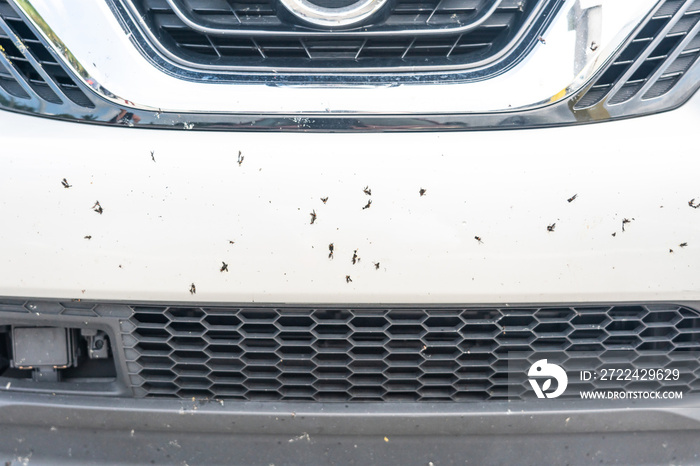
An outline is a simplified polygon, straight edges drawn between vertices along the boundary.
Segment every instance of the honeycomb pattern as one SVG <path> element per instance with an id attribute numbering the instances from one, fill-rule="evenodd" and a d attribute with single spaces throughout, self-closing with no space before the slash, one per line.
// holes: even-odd
<path id="1" fill-rule="evenodd" d="M 121 321 L 122 336 L 130 381 L 136 396 L 257 400 L 358 401 L 477 401 L 531 398 L 533 394 L 527 379 L 527 369 L 535 361 L 546 358 L 570 371 L 591 370 L 618 365 L 640 368 L 679 368 L 681 375 L 678 381 L 644 382 L 644 389 L 680 389 L 685 393 L 699 390 L 700 314 L 686 307 L 671 305 L 626 305 L 597 307 L 479 308 L 330 309 L 133 306 L 132 318 Z M 564 396 L 578 396 L 578 390 L 606 388 L 604 381 L 581 381 L 570 375 L 569 388 Z M 615 382 L 610 388 L 641 389 L 641 381 Z"/>

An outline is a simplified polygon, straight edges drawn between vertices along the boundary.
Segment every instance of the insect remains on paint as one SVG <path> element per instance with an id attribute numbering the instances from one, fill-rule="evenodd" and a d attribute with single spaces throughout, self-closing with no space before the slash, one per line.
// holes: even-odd
<path id="1" fill-rule="evenodd" d="M 228 264 L 222 261 L 222 265 L 220 269 L 220 272 L 228 272 Z"/>
<path id="2" fill-rule="evenodd" d="M 552 224 L 547 226 L 547 231 L 549 232 L 553 232 L 555 231 L 556 223 L 554 223 Z"/>
<path id="3" fill-rule="evenodd" d="M 354 265 L 361 260 L 360 259 L 358 256 L 357 251 L 359 250 L 355 249 L 353 255 L 352 260 L 351 260 L 353 265 Z"/>
<path id="4" fill-rule="evenodd" d="M 573 196 L 567 199 L 568 204 L 569 203 L 573 202 L 577 198 L 578 194 L 574 194 Z"/>
<path id="5" fill-rule="evenodd" d="M 352 281 L 351 277 L 349 276 L 351 275 L 346 275 L 345 280 L 346 278 L 346 283 L 351 283 Z"/>
<path id="6" fill-rule="evenodd" d="M 196 294 L 196 288 L 194 283 L 192 283 L 190 288 L 189 291 L 192 294 Z"/>
<path id="7" fill-rule="evenodd" d="M 311 217 L 310 224 L 314 224 L 317 218 L 317 213 L 316 215 L 315 211 L 314 209 L 310 215 Z"/>
<path id="8" fill-rule="evenodd" d="M 328 247 L 329 251 L 328 259 L 333 259 L 334 255 L 334 243 L 330 243 Z"/>
<path id="9" fill-rule="evenodd" d="M 239 166 L 241 166 L 244 160 L 244 156 L 243 156 L 241 151 L 239 149 L 238 155 L 237 162 Z"/>
<path id="10" fill-rule="evenodd" d="M 479 236 L 475 236 L 474 239 L 478 241 L 479 244 L 482 244 L 483 242 L 481 237 Z"/>
<path id="11" fill-rule="evenodd" d="M 363 192 L 367 195 L 371 196 L 372 195 L 371 188 L 370 190 L 369 186 L 366 186 L 363 190 Z"/>
<path id="12" fill-rule="evenodd" d="M 419 194 L 421 197 L 425 195 L 427 191 L 426 189 L 422 188 L 420 188 L 419 193 Z"/>
<path id="13" fill-rule="evenodd" d="M 367 203 L 362 209 L 362 210 L 369 209 L 371 207 L 372 201 L 370 198 Z"/>
<path id="14" fill-rule="evenodd" d="M 73 186 L 68 183 L 66 178 L 63 178 L 61 182 L 62 186 L 67 189 L 68 188 L 72 187 Z"/>
<path id="15" fill-rule="evenodd" d="M 101 215 L 102 214 L 104 210 L 100 204 L 99 201 L 96 201 L 94 205 L 92 207 L 93 210 Z"/>
<path id="16" fill-rule="evenodd" d="M 328 200 L 328 197 L 324 197 L 326 198 L 320 198 L 324 205 L 325 204 L 326 204 Z"/>

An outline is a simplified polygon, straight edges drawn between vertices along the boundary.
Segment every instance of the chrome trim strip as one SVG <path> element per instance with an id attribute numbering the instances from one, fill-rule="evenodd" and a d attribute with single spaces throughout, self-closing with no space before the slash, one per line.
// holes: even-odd
<path id="1" fill-rule="evenodd" d="M 276 31 L 253 29 L 231 29 L 218 27 L 211 23 L 199 23 L 183 9 L 181 0 L 166 0 L 176 15 L 189 27 L 201 33 L 216 35 L 274 36 L 295 37 L 303 36 L 366 37 L 409 35 L 413 36 L 449 34 L 462 34 L 470 31 L 478 27 L 491 17 L 494 12 L 501 4 L 503 0 L 495 0 L 492 5 L 474 18 L 472 22 L 458 27 L 424 29 L 420 28 L 414 29 L 400 29 L 349 31 L 283 31 Z M 533 13 L 542 11 L 543 5 L 548 0 L 537 0 L 537 6 L 533 9 Z M 537 15 L 532 13 L 524 23 L 522 29 L 526 29 Z M 139 12 L 131 0 L 124 0 L 134 11 Z M 284 6 L 286 2 L 293 0 L 279 0 Z"/>
<path id="2" fill-rule="evenodd" d="M 74 74 L 79 86 L 97 105 L 90 113 L 91 123 L 145 128 L 252 131 L 347 132 L 447 131 L 458 130 L 515 129 L 587 123 L 664 111 L 681 105 L 694 93 L 700 84 L 700 66 L 697 62 L 678 82 L 672 92 L 674 98 L 652 99 L 644 102 L 636 100 L 630 105 L 607 106 L 604 102 L 591 108 L 576 110 L 573 105 L 588 91 L 594 81 L 624 48 L 644 25 L 644 21 L 625 34 L 627 39 L 616 47 L 612 53 L 590 52 L 587 63 L 582 66 L 575 82 L 549 99 L 532 103 L 528 106 L 499 111 L 471 112 L 467 109 L 462 112 L 447 111 L 443 112 L 418 111 L 414 112 L 327 112 L 311 111 L 287 112 L 283 111 L 183 112 L 171 109 L 159 110 L 128 102 L 112 94 L 99 84 L 60 40 L 33 8 L 29 0 L 12 0 L 35 33 L 53 46 L 52 53 Z M 80 122 L 88 122 L 85 117 L 86 109 L 72 104 L 63 105 L 49 104 L 37 98 L 29 88 L 31 99 L 4 98 L 0 89 L 0 97 L 5 107 L 18 112 Z M 23 79 L 16 71 L 18 83 L 23 84 Z M 426 84 L 419 89 L 431 90 L 430 85 Z M 212 84 L 216 89 L 223 84 Z M 7 58 L 0 54 L 0 60 Z"/>

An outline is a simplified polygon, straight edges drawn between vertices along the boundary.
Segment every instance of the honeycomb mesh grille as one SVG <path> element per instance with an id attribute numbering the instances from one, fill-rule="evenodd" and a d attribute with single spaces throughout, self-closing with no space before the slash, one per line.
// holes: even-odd
<path id="1" fill-rule="evenodd" d="M 636 98 L 643 100 L 647 100 L 663 96 L 673 88 L 697 60 L 700 55 L 700 0 L 666 0 L 659 7 L 589 90 L 577 103 L 574 108 L 579 109 L 592 107 L 605 99 L 609 105 L 621 104 Z"/>
<path id="2" fill-rule="evenodd" d="M 531 397 L 526 372 L 529 365 L 543 358 L 562 365 L 565 370 L 592 370 L 622 363 L 651 368 L 680 368 L 680 380 L 646 383 L 645 389 L 674 388 L 689 392 L 699 391 L 700 314 L 686 307 L 670 305 L 512 308 L 338 309 L 253 308 L 134 306 L 132 318 L 121 322 L 129 378 L 136 397 L 217 398 L 243 400 L 372 401 L 462 401 L 515 400 Z M 605 387 L 604 382 L 570 380 L 573 389 L 593 390 Z M 636 388 L 640 381 L 629 381 L 614 388 Z"/>
<path id="3" fill-rule="evenodd" d="M 342 35 L 315 35 L 309 30 L 294 24 L 279 11 L 284 9 L 272 0 L 229 1 L 219 0 L 183 0 L 185 8 L 195 22 L 248 33 L 231 35 L 221 34 L 206 34 L 185 24 L 176 14 L 165 0 L 132 0 L 162 46 L 183 60 L 205 66 L 260 67 L 343 70 L 343 68 L 393 68 L 401 66 L 430 66 L 464 64 L 485 60 L 501 51 L 523 27 L 538 0 L 503 0 L 495 11 L 479 26 L 467 32 L 449 32 L 448 28 L 456 28 L 471 21 L 493 4 L 493 0 L 482 1 L 468 0 L 397 0 L 388 16 L 375 24 L 364 26 L 357 31 L 391 28 L 396 31 L 431 28 L 434 34 L 401 34 L 377 36 L 357 34 L 352 36 Z"/>

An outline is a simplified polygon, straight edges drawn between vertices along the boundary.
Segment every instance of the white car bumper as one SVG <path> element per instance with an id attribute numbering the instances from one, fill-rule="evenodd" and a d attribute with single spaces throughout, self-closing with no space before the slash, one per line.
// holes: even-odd
<path id="1" fill-rule="evenodd" d="M 663 114 L 607 123 L 546 129 L 452 133 L 361 134 L 222 133 L 115 128 L 67 123 L 0 111 L 0 258 L 0 296 L 162 301 L 304 303 L 493 303 L 700 300 L 700 210 L 689 207 L 690 199 L 700 199 L 696 134 L 700 117 L 700 95 L 680 108 Z M 104 209 L 101 215 L 91 209 L 97 200 Z M 334 245 L 334 258 L 329 260 L 330 244 Z M 361 260 L 352 264 L 354 250 Z M 61 186 L 64 177 L 72 187 Z"/>

